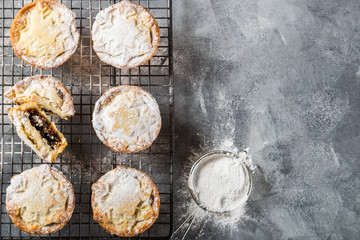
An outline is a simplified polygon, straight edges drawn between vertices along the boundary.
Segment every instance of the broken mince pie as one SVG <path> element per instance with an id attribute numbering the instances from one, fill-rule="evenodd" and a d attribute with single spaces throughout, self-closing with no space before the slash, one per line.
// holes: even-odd
<path id="1" fill-rule="evenodd" d="M 35 76 L 27 77 L 24 80 L 20 81 L 13 86 L 4 93 L 4 96 L 11 100 L 13 102 L 17 104 L 21 104 L 30 102 L 34 102 L 38 104 L 40 108 L 44 109 L 49 112 L 57 115 L 64 119 L 68 117 L 74 116 L 75 112 L 73 101 L 73 99 L 67 88 L 57 79 L 51 76 L 44 76 L 39 75 Z"/>
<path id="2" fill-rule="evenodd" d="M 40 158 L 47 161 L 51 163 L 55 161 L 57 155 L 63 151 L 67 145 L 67 142 L 62 133 L 58 131 L 54 123 L 50 121 L 43 111 L 39 108 L 37 104 L 33 102 L 29 102 L 13 108 L 9 109 L 8 114 L 12 122 L 16 127 L 19 137 L 29 146 L 35 151 Z"/>

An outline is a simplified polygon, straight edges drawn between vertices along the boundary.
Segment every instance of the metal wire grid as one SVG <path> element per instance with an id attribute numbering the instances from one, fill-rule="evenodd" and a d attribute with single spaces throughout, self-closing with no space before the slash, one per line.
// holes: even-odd
<path id="1" fill-rule="evenodd" d="M 83 0 L 66 0 L 60 1 L 75 12 L 77 25 L 80 32 L 81 38 L 77 51 L 63 66 L 49 70 L 39 70 L 28 65 L 14 55 L 9 38 L 9 32 L 12 20 L 23 6 L 32 1 L 20 0 L 9 1 L 1 0 L 0 5 L 0 38 L 1 107 L 0 129 L 1 135 L 0 151 L 1 157 L 0 176 L 1 210 L 0 214 L 1 222 L 0 233 L 1 239 L 37 239 L 42 238 L 69 239 L 119 239 L 105 232 L 93 219 L 90 201 L 91 193 L 90 186 L 102 175 L 120 164 L 140 169 L 150 175 L 155 182 L 160 193 L 161 203 L 159 218 L 151 228 L 133 239 L 167 239 L 171 234 L 173 226 L 172 196 L 173 130 L 172 56 L 171 7 L 171 0 L 138 0 L 134 2 L 148 8 L 158 21 L 161 33 L 160 45 L 156 55 L 147 63 L 137 68 L 129 70 L 122 70 L 114 68 L 101 62 L 93 50 L 90 36 L 92 24 L 98 11 L 119 1 Z M 56 233 L 41 237 L 37 236 L 31 236 L 18 230 L 11 222 L 6 212 L 5 203 L 5 195 L 11 176 L 43 163 L 32 150 L 23 143 L 17 135 L 15 127 L 11 125 L 6 111 L 14 105 L 6 103 L 3 94 L 10 87 L 23 78 L 37 74 L 51 75 L 62 81 L 73 95 L 76 115 L 68 120 L 62 120 L 53 116 L 53 119 L 66 138 L 69 144 L 62 155 L 55 162 L 52 166 L 62 171 L 74 186 L 76 197 L 76 206 L 70 222 L 61 230 Z M 91 125 L 91 116 L 94 104 L 101 95 L 110 88 L 121 84 L 127 84 L 140 86 L 150 92 L 157 100 L 160 107 L 162 119 L 162 128 L 158 138 L 149 149 L 133 154 L 122 154 L 114 153 L 99 141 Z"/>

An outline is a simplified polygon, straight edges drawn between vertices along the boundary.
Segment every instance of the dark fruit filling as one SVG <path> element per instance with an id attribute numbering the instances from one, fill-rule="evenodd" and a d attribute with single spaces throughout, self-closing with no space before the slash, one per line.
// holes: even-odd
<path id="1" fill-rule="evenodd" d="M 151 194 L 149 202 L 151 206 L 152 204 L 153 206 L 154 201 L 154 197 L 155 198 L 153 194 Z"/>
<path id="2" fill-rule="evenodd" d="M 29 115 L 29 119 L 31 123 L 32 126 L 36 128 L 36 130 L 40 133 L 42 137 L 46 139 L 48 143 L 51 147 L 53 149 L 61 140 L 59 136 L 51 125 L 51 122 L 48 120 L 43 116 L 35 109 L 31 109 L 27 111 Z"/>

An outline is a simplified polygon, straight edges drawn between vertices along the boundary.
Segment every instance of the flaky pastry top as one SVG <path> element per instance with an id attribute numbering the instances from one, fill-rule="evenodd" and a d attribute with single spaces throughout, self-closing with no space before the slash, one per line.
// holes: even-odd
<path id="1" fill-rule="evenodd" d="M 27 233 L 32 234 L 41 235 L 56 231 L 63 227 L 70 218 L 74 208 L 74 194 L 72 185 L 61 172 L 45 164 L 28 170 L 16 175 L 11 180 L 11 185 L 7 188 L 6 201 L 7 212 L 16 226 Z"/>
<path id="2" fill-rule="evenodd" d="M 5 92 L 4 95 L 6 97 L 11 101 L 17 104 L 21 104 L 31 102 L 35 102 L 42 108 L 65 119 L 74 115 L 75 111 L 72 97 L 67 88 L 57 79 L 51 76 L 45 76 L 37 75 L 35 76 L 27 77 L 23 80 L 18 82 L 12 87 Z"/>
<path id="3" fill-rule="evenodd" d="M 161 128 L 161 117 L 159 107 L 155 99 L 146 91 L 139 87 L 134 86 L 122 85 L 111 89 L 104 93 L 102 97 L 96 102 L 93 115 L 93 126 L 100 140 L 115 151 L 120 152 L 135 152 L 149 147 L 158 135 Z"/>
<path id="4" fill-rule="evenodd" d="M 75 51 L 80 37 L 76 29 L 75 14 L 64 5 L 54 0 L 38 0 L 28 4 L 22 8 L 13 21 L 10 33 L 10 37 L 12 45 L 16 54 L 26 62 L 33 66 L 40 68 L 52 68 L 60 65 L 66 61 Z"/>
<path id="5" fill-rule="evenodd" d="M 115 169 L 110 171 L 101 177 L 92 187 L 92 205 L 94 213 L 94 219 L 109 232 L 122 236 L 132 236 L 141 233 L 151 226 L 158 216 L 160 202 L 158 192 L 151 178 L 139 170 L 122 166 L 119 166 Z"/>
<path id="6" fill-rule="evenodd" d="M 142 64 L 151 58 L 155 53 L 159 44 L 160 34 L 159 28 L 155 19 L 148 10 L 143 7 L 128 0 L 123 1 L 113 5 L 99 12 L 93 25 L 92 34 L 93 46 L 101 60 L 118 68 L 132 68 Z"/>

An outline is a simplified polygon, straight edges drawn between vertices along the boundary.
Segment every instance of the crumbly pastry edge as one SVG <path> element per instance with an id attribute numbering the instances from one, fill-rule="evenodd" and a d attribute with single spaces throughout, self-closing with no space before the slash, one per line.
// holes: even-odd
<path id="1" fill-rule="evenodd" d="M 114 87 L 108 90 L 99 98 L 95 104 L 93 112 L 93 117 L 92 124 L 94 129 L 97 136 L 103 143 L 105 145 L 111 149 L 116 152 L 123 153 L 132 153 L 140 151 L 149 148 L 156 139 L 158 136 L 161 130 L 162 125 L 160 109 L 156 100 L 150 93 L 140 87 L 128 85 L 119 85 L 121 86 Z M 160 120 L 158 124 L 158 129 L 156 132 L 156 137 L 151 141 L 148 144 L 140 146 L 134 150 L 132 151 L 128 150 L 128 148 L 118 148 L 118 145 L 116 146 L 111 145 L 99 132 L 101 132 L 101 129 L 97 129 L 99 128 L 94 124 L 94 120 L 102 107 L 103 104 L 107 102 L 110 97 L 110 99 L 114 97 L 119 93 L 117 92 L 121 92 L 121 88 L 128 89 L 128 90 L 133 89 L 144 92 L 144 93 L 149 95 L 156 104 L 158 108 L 160 117 Z"/>
<path id="2" fill-rule="evenodd" d="M 159 193 L 155 184 L 153 180 L 147 174 L 140 170 L 133 168 L 120 165 L 115 168 L 109 171 L 99 178 L 98 182 L 93 183 L 91 189 L 92 189 L 91 204 L 93 212 L 93 217 L 96 222 L 108 232 L 122 237 L 131 237 L 142 233 L 151 227 L 157 219 L 159 214 L 160 206 L 160 198 Z M 115 173 L 114 172 L 120 169 L 125 169 L 129 171 L 136 171 L 140 175 L 147 179 L 151 184 L 153 189 L 154 195 L 154 202 L 153 204 L 154 216 L 139 228 L 134 231 L 129 232 L 127 231 L 121 231 L 109 224 L 100 222 L 98 220 L 102 215 L 94 213 L 100 211 L 95 205 L 94 195 L 96 194 L 94 187 L 97 183 L 102 182 L 102 178 L 109 174 Z"/>
<path id="3" fill-rule="evenodd" d="M 117 68 L 124 69 L 128 69 L 135 68 L 144 64 L 150 60 L 156 53 L 160 42 L 160 29 L 155 17 L 151 14 L 149 10 L 142 6 L 138 4 L 134 3 L 129 0 L 122 0 L 122 1 L 113 5 L 109 6 L 109 7 L 102 10 L 103 11 L 109 8 L 115 8 L 123 2 L 128 2 L 142 8 L 147 12 L 148 12 L 153 19 L 154 19 L 155 27 L 155 29 L 153 25 L 151 33 L 153 37 L 156 36 L 156 43 L 154 47 L 153 53 L 146 59 L 138 64 L 133 66 L 123 66 L 117 65 L 109 61 L 108 61 L 101 57 L 95 49 L 94 46 L 94 39 L 93 42 L 93 48 L 97 55 L 100 59 L 102 61 L 105 63 Z M 91 36 L 93 33 L 94 32 L 91 32 Z"/>
<path id="4" fill-rule="evenodd" d="M 17 108 L 22 108 L 24 104 L 9 109 L 8 111 L 8 115 L 11 121 L 16 127 L 16 129 L 17 133 L 21 140 L 23 140 L 27 146 L 28 146 L 37 154 L 39 158 L 46 161 L 50 163 L 53 163 L 56 159 L 57 155 L 63 152 L 67 145 L 67 141 L 63 134 L 56 128 L 56 126 L 47 116 L 37 105 L 36 103 L 31 102 L 29 102 L 34 104 L 38 107 L 40 111 L 39 112 L 45 116 L 50 122 L 52 127 L 54 127 L 58 133 L 61 139 L 62 139 L 61 146 L 57 149 L 55 154 L 51 154 L 51 153 L 47 155 L 42 157 L 42 153 L 37 151 L 38 150 L 34 149 L 33 144 L 25 135 L 26 135 L 23 130 L 21 132 L 18 126 L 23 125 L 16 120 L 13 115 L 13 111 L 17 111 Z"/>
<path id="5" fill-rule="evenodd" d="M 55 224 L 51 227 L 46 229 L 41 228 L 41 229 L 33 231 L 29 230 L 19 217 L 15 215 L 9 213 L 10 208 L 11 208 L 10 204 L 8 204 L 7 199 L 8 199 L 7 194 L 9 193 L 6 193 L 6 207 L 7 213 L 9 216 L 13 224 L 22 231 L 27 233 L 31 235 L 45 235 L 59 231 L 60 229 L 64 227 L 71 218 L 72 215 L 75 207 L 75 199 L 74 188 L 70 181 L 66 178 L 64 174 L 59 170 L 49 166 L 51 170 L 52 174 L 55 174 L 57 178 L 62 178 L 65 182 L 71 186 L 71 191 L 66 191 L 68 192 L 68 196 L 71 201 L 72 202 L 68 202 L 68 208 L 66 212 L 68 217 L 61 223 Z M 27 171 L 35 169 L 31 168 L 17 175 L 14 175 L 11 179 L 11 180 L 15 177 L 19 175 L 28 173 Z M 38 169 L 41 165 L 37 167 L 34 167 Z M 42 164 L 45 165 L 47 164 Z"/>
<path id="6" fill-rule="evenodd" d="M 16 103 L 17 104 L 22 104 L 10 98 L 11 94 L 18 91 L 23 88 L 30 85 L 32 81 L 40 80 L 49 82 L 50 84 L 54 84 L 57 89 L 61 90 L 61 91 L 64 95 L 65 106 L 68 110 L 65 118 L 61 117 L 65 119 L 68 117 L 74 116 L 75 112 L 75 110 L 73 102 L 73 98 L 72 96 L 66 87 L 61 81 L 54 77 L 50 76 L 39 75 L 35 75 L 35 76 L 26 77 L 26 78 L 18 82 L 12 87 L 7 90 L 4 94 L 4 96 L 8 98 L 12 102 Z"/>
<path id="7" fill-rule="evenodd" d="M 78 46 L 80 39 L 80 35 L 76 27 L 75 14 L 72 10 L 63 4 L 55 0 L 37 0 L 32 2 L 31 2 L 26 5 L 22 8 L 20 10 L 13 20 L 11 26 L 9 35 L 10 37 L 10 41 L 13 48 L 15 54 L 23 61 L 34 67 L 42 69 L 49 69 L 54 68 L 60 66 L 70 59 L 70 58 L 75 52 Z M 56 5 L 60 7 L 65 11 L 69 11 L 72 13 L 73 17 L 72 23 L 70 24 L 75 26 L 75 32 L 77 35 L 77 42 L 74 48 L 67 51 L 71 52 L 67 58 L 65 58 L 57 64 L 55 64 L 48 66 L 38 62 L 39 61 L 28 61 L 23 58 L 21 54 L 18 54 L 19 49 L 16 46 L 15 37 L 16 39 L 15 33 L 14 33 L 17 26 L 16 26 L 18 22 L 21 22 L 22 18 L 27 12 L 30 9 L 35 6 L 38 2 L 43 2 Z M 71 34 L 75 37 L 72 31 Z"/>

